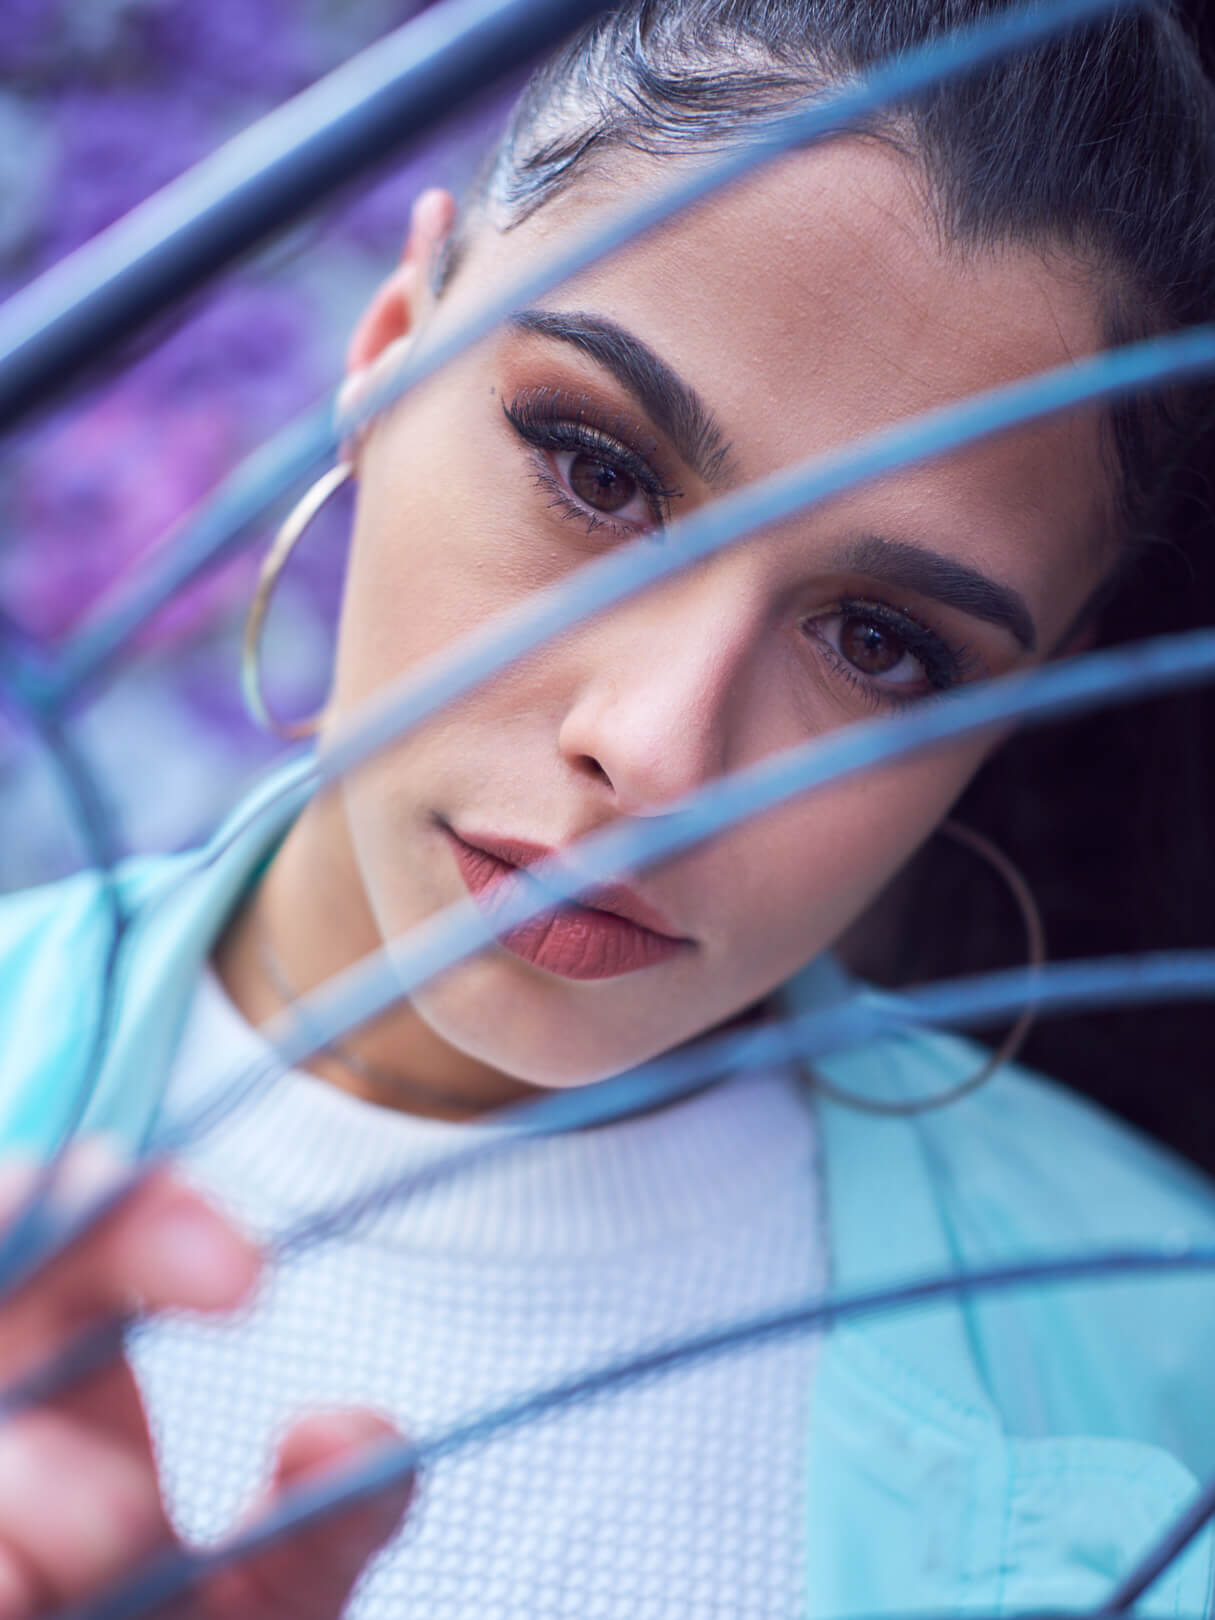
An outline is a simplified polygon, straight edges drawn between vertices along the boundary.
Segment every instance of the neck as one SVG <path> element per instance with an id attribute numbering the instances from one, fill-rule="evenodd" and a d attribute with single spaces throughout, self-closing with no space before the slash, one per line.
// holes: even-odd
<path id="1" fill-rule="evenodd" d="M 328 793 L 313 801 L 294 824 L 256 890 L 228 924 L 213 953 L 213 966 L 230 999 L 248 1022 L 258 1026 L 283 1010 L 283 999 L 266 969 L 263 942 L 268 942 L 286 980 L 301 997 L 379 948 L 383 941 L 366 897 L 338 795 Z M 355 1059 L 345 1063 L 338 1053 L 318 1053 L 306 1068 L 333 1085 L 378 1104 L 404 1112 L 444 1119 L 463 1120 L 533 1093 L 535 1088 L 464 1054 L 439 1037 L 404 1000 L 380 1017 L 343 1037 L 340 1050 Z"/>

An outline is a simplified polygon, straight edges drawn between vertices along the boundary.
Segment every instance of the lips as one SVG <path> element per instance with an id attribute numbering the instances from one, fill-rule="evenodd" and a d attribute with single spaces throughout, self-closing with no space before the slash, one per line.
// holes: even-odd
<path id="1" fill-rule="evenodd" d="M 620 976 L 665 961 L 693 947 L 691 940 L 677 935 L 663 915 L 625 885 L 611 884 L 596 887 L 586 895 L 594 904 L 566 904 L 504 934 L 498 943 L 533 965 L 566 979 L 595 980 Z M 550 847 L 480 834 L 459 834 L 440 822 L 467 888 L 489 921 L 493 922 L 507 896 L 517 888 L 510 880 L 517 870 L 556 855 Z"/>

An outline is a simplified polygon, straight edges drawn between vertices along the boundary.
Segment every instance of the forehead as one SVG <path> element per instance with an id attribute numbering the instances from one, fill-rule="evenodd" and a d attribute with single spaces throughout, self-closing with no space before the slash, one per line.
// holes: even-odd
<path id="1" fill-rule="evenodd" d="M 709 405 L 729 441 L 731 482 L 745 482 L 921 412 L 1089 354 L 1101 346 L 1101 312 L 1092 279 L 1060 254 L 1049 259 L 1030 245 L 969 248 L 945 239 L 928 200 L 919 167 L 885 142 L 846 138 L 783 159 L 642 239 L 545 298 L 546 307 L 593 311 L 633 331 L 684 377 Z M 932 503 L 935 528 L 967 531 L 967 543 L 996 519 L 1046 566 L 1070 547 L 1072 571 L 1098 578 L 1110 555 L 1092 542 L 1110 495 L 1095 410 L 1036 425 L 901 476 L 897 485 L 866 492 L 866 503 Z M 538 262 L 640 188 L 656 189 L 670 178 L 674 160 L 614 155 L 508 233 L 484 232 L 470 244 L 469 267 L 491 254 L 498 281 Z"/>

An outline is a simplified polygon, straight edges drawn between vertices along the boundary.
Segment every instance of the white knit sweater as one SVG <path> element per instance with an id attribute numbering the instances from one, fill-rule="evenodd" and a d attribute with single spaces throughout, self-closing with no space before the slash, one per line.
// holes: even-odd
<path id="1" fill-rule="evenodd" d="M 789 1073 L 735 1079 L 651 1115 L 525 1146 L 388 1210 L 270 1273 L 254 1305 L 228 1323 L 169 1320 L 146 1332 L 132 1348 L 174 1517 L 185 1536 L 207 1540 L 225 1531 L 263 1480 L 282 1430 L 306 1410 L 358 1404 L 383 1410 L 414 1437 L 623 1353 L 802 1298 L 822 1281 L 813 1120 Z M 405 1530 L 368 1571 L 347 1612 L 371 1620 L 790 1620 L 803 1610 L 805 1459 L 812 1344 L 803 1337 L 679 1369 L 528 1425 L 438 1463 L 425 1477 Z M 407 1163 L 450 1151 L 483 1127 L 418 1120 L 358 1100 L 305 1073 L 293 1073 L 186 1155 L 187 1178 L 263 1238 Z M 266 1049 L 208 972 L 201 981 L 167 1095 L 170 1118 Z"/>

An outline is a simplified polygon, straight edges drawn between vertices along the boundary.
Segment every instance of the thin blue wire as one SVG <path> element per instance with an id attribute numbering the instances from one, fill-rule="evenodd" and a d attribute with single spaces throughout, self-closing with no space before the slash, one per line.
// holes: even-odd
<path id="1" fill-rule="evenodd" d="M 870 993 L 865 987 L 837 1005 L 700 1040 L 596 1085 L 545 1094 L 497 1110 L 483 1121 L 495 1134 L 479 1134 L 450 1152 L 386 1177 L 347 1200 L 306 1216 L 272 1239 L 266 1258 L 280 1264 L 313 1247 L 350 1232 L 358 1222 L 546 1136 L 607 1124 L 688 1095 L 723 1076 L 790 1062 L 800 1063 L 876 1038 L 927 1026 L 964 1026 L 1018 1013 L 1031 998 L 1041 1015 L 1215 996 L 1215 952 L 1184 951 L 1056 964 L 1040 969 L 1017 969 L 936 984 L 899 995 Z M 0 1394 L 0 1420 L 48 1399 L 120 1353 L 122 1333 L 134 1320 L 89 1330 Z M 57 1254 L 143 1183 L 151 1168 L 185 1144 L 171 1135 L 157 1141 L 131 1174 L 112 1187 L 97 1206 L 80 1212 L 54 1234 Z"/>
<path id="2" fill-rule="evenodd" d="M 332 420 L 332 405 L 327 402 L 300 417 L 243 460 L 198 509 L 180 521 L 146 562 L 110 594 L 102 611 L 68 636 L 50 666 L 41 672 L 35 691 L 40 708 L 55 713 L 85 696 L 87 691 L 128 649 L 129 642 L 151 618 L 210 569 L 225 561 L 255 532 L 266 509 L 281 492 L 302 479 L 315 465 Z"/>
<path id="3" fill-rule="evenodd" d="M 1202 1486 L 1193 1500 L 1173 1521 L 1131 1570 L 1116 1585 L 1105 1601 L 1095 1612 L 1093 1619 L 1126 1613 L 1215 1518 L 1215 1479 Z"/>
<path id="4" fill-rule="evenodd" d="M 698 1041 L 596 1085 L 552 1094 L 501 1109 L 486 1121 L 502 1133 L 389 1177 L 342 1204 L 308 1216 L 273 1240 L 271 1254 L 279 1261 L 350 1230 L 360 1220 L 542 1136 L 590 1128 L 684 1097 L 723 1075 L 810 1060 L 876 1039 L 926 1027 L 963 1028 L 1017 1014 L 1031 1001 L 1039 1016 L 1215 997 L 1215 951 L 1177 951 L 1139 957 L 1073 961 L 1036 969 L 1014 969 L 940 983 L 899 994 L 860 989 L 839 1004 Z"/>

